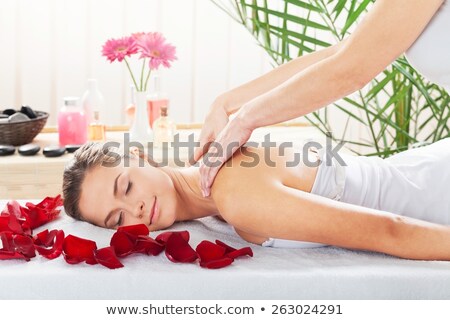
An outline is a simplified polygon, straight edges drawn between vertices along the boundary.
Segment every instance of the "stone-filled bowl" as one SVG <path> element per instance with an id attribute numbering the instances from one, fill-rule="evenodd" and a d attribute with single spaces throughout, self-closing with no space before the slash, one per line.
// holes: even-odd
<path id="1" fill-rule="evenodd" d="M 45 125 L 49 116 L 49 113 L 41 111 L 35 111 L 37 117 L 33 119 L 18 122 L 10 123 L 0 123 L 0 144 L 7 144 L 11 145 L 16 146 L 27 144 L 32 142 L 38 133 L 39 134 Z"/>

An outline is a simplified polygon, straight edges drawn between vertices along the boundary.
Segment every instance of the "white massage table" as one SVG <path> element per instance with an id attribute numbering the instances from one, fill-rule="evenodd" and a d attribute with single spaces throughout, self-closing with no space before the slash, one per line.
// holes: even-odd
<path id="1" fill-rule="evenodd" d="M 84 263 L 76 265 L 68 265 L 62 256 L 54 260 L 48 260 L 38 255 L 29 262 L 20 260 L 0 261 L 0 299 L 450 299 L 450 262 L 436 261 L 412 261 L 376 253 L 343 249 L 332 246 L 312 249 L 291 249 L 265 248 L 247 243 L 236 235 L 230 226 L 215 218 L 208 218 L 177 224 L 170 229 L 177 230 L 188 230 L 191 235 L 190 245 L 194 248 L 201 241 L 219 239 L 234 247 L 251 246 L 255 256 L 251 258 L 238 258 L 231 266 L 214 270 L 200 268 L 199 264 L 176 264 L 168 260 L 163 253 L 156 257 L 136 254 L 121 259 L 125 267 L 113 270 L 99 265 L 88 265 Z M 109 245 L 110 238 L 114 231 L 100 228 L 68 218 L 62 210 L 60 218 L 37 229 L 35 233 L 45 229 L 61 228 L 67 233 L 96 241 L 99 248 Z M 0 200 L 1 211 L 8 200 Z M 26 200 L 36 203 L 41 200 Z M 154 237 L 159 233 L 150 233 Z M 19 201 L 22 205 L 27 201 Z"/>

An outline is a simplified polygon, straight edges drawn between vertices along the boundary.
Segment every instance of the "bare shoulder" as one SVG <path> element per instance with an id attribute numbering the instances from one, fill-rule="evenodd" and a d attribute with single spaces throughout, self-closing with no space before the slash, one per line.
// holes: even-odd
<path id="1" fill-rule="evenodd" d="M 211 188 L 211 194 L 216 204 L 221 216 L 226 220 L 228 215 L 237 211 L 244 202 L 248 200 L 247 195 L 248 190 L 252 190 L 252 192 L 259 192 L 263 191 L 269 180 L 276 179 L 276 175 L 270 170 L 264 169 L 260 162 L 254 164 L 252 159 L 256 156 L 262 157 L 263 151 L 258 148 L 249 148 L 245 147 L 236 151 L 232 158 L 227 161 L 218 172 Z"/>
<path id="2" fill-rule="evenodd" d="M 298 158 L 302 157 L 292 149 L 286 149 L 281 153 L 278 148 L 267 149 L 255 147 L 241 147 L 227 162 L 219 171 L 211 188 L 211 195 L 215 201 L 219 211 L 225 220 L 227 219 L 227 214 L 234 214 L 246 206 L 252 196 L 256 194 L 260 196 L 267 197 L 266 200 L 270 199 L 274 189 L 282 185 L 303 191 L 309 192 L 314 182 L 317 169 L 316 167 L 308 167 Z M 257 207 L 259 205 L 253 201 L 252 205 Z"/>

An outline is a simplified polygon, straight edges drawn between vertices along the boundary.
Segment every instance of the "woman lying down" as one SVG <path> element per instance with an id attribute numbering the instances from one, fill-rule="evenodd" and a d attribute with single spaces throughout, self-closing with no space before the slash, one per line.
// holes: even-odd
<path id="1" fill-rule="evenodd" d="M 306 156 L 316 166 L 306 165 L 306 161 L 299 161 L 297 166 L 286 165 L 294 162 L 297 151 L 292 148 L 280 153 L 278 148 L 270 148 L 270 161 L 265 161 L 263 148 L 242 147 L 219 171 L 208 198 L 202 196 L 199 184 L 199 168 L 195 166 L 180 168 L 158 166 L 134 149 L 127 153 L 106 144 L 89 142 L 76 151 L 73 159 L 65 168 L 63 186 L 64 207 L 68 215 L 101 227 L 114 229 L 121 226 L 145 223 L 150 231 L 168 228 L 176 222 L 211 216 L 217 216 L 233 226 L 236 233 L 246 241 L 268 247 L 307 248 L 331 245 L 347 248 L 380 252 L 404 258 L 426 260 L 450 260 L 450 137 L 427 146 L 408 150 L 386 159 L 339 154 L 345 163 L 310 150 Z"/>

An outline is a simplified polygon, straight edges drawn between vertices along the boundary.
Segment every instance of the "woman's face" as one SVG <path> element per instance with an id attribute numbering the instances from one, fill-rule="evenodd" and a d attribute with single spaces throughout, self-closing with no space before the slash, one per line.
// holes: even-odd
<path id="1" fill-rule="evenodd" d="M 143 223 L 148 226 L 150 231 L 160 230 L 171 226 L 176 220 L 175 208 L 176 200 L 176 193 L 171 178 L 163 171 L 150 165 L 147 161 L 131 158 L 126 164 L 123 158 L 119 165 L 114 167 L 98 166 L 88 171 L 82 184 L 79 206 L 83 219 L 98 226 L 115 229 L 116 227 Z M 141 165 L 145 161 L 145 166 Z"/>

